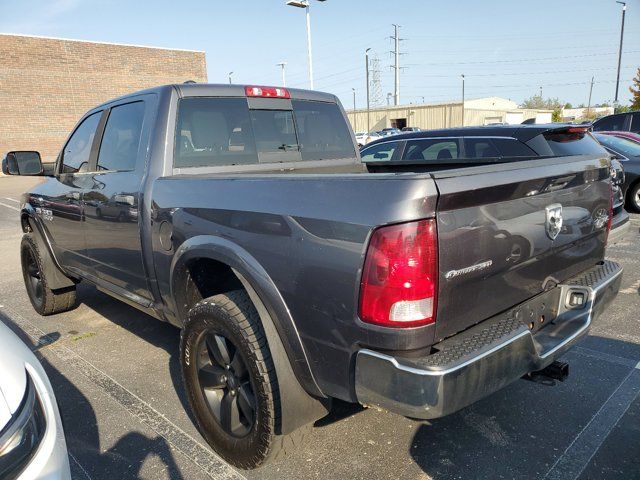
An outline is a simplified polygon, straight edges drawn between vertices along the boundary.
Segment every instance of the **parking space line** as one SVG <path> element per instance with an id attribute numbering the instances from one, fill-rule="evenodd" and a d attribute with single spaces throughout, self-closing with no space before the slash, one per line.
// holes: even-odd
<path id="1" fill-rule="evenodd" d="M 18 204 L 20 204 L 20 201 L 17 200 L 9 197 L 2 197 L 6 200 L 10 200 L 8 201 L 14 202 Z"/>
<path id="2" fill-rule="evenodd" d="M 580 346 L 576 346 L 571 350 L 567 353 L 573 353 L 597 359 L 624 366 L 631 368 L 635 368 L 637 364 L 637 361 L 627 358 L 614 355 L 589 348 Z"/>
<path id="3" fill-rule="evenodd" d="M 63 345 L 52 345 L 47 349 L 55 355 L 67 365 L 72 367 L 89 379 L 99 388 L 115 400 L 134 417 L 160 435 L 174 448 L 179 451 L 196 465 L 211 478 L 223 480 L 231 479 L 238 480 L 247 480 L 242 475 L 213 452 L 185 432 L 146 402 L 71 349 Z M 17 325 L 39 345 L 46 345 L 53 344 L 55 340 L 50 338 L 46 333 L 13 310 L 5 305 L 0 305 L 0 309 L 4 310 L 8 319 Z"/>
<path id="4" fill-rule="evenodd" d="M 636 398 L 640 393 L 640 362 L 638 362 L 582 430 L 574 439 L 564 452 L 555 462 L 544 478 L 551 480 L 576 480 L 588 465 L 605 440 Z"/>
<path id="5" fill-rule="evenodd" d="M 92 480 L 91 476 L 89 474 L 81 464 L 76 458 L 69 450 L 68 454 L 71 459 L 77 466 L 88 480 Z"/>
<path id="6" fill-rule="evenodd" d="M 16 211 L 20 211 L 20 209 L 12 205 L 9 205 L 5 203 L 0 202 L 0 206 L 3 206 Z"/>

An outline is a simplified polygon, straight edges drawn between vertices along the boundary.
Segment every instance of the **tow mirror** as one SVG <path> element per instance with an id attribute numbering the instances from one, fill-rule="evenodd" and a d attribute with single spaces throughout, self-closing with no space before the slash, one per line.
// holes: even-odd
<path id="1" fill-rule="evenodd" d="M 35 151 L 12 151 L 7 153 L 2 162 L 2 172 L 6 175 L 38 176 L 43 175 L 43 168 L 41 158 L 39 152 Z"/>

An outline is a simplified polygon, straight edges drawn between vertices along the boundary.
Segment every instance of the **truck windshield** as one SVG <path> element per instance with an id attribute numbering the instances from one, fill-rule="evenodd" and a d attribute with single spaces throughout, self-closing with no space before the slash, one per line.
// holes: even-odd
<path id="1" fill-rule="evenodd" d="M 292 109 L 273 110 L 249 109 L 246 98 L 204 98 L 195 97 L 179 100 L 174 163 L 175 167 L 222 166 L 350 158 L 356 156 L 349 128 L 337 104 L 302 100 L 291 100 Z"/>

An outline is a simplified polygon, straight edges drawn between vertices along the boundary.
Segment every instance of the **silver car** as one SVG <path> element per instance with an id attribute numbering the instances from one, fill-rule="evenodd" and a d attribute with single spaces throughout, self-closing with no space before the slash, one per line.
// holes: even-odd
<path id="1" fill-rule="evenodd" d="M 0 321 L 0 479 L 70 479 L 70 469 L 62 423 L 52 387 L 42 366 L 32 352 L 5 324 Z"/>

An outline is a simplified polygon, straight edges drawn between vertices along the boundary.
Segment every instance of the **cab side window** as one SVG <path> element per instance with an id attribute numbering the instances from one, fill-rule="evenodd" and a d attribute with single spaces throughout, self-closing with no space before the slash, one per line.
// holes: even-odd
<path id="1" fill-rule="evenodd" d="M 96 131 L 102 112 L 97 112 L 84 119 L 72 135 L 63 150 L 62 159 L 61 173 L 70 173 L 83 172 L 88 170 L 91 150 Z"/>
<path id="2" fill-rule="evenodd" d="M 142 129 L 144 114 L 144 102 L 140 101 L 113 107 L 109 114 L 99 152 L 97 166 L 97 171 L 131 171 L 135 169 Z"/>

